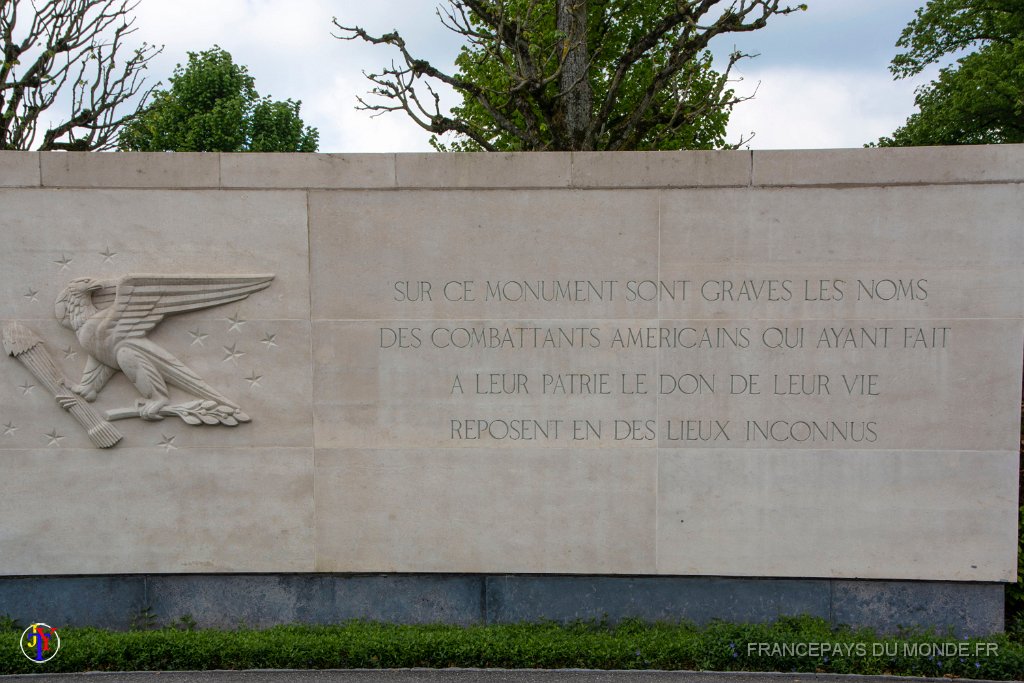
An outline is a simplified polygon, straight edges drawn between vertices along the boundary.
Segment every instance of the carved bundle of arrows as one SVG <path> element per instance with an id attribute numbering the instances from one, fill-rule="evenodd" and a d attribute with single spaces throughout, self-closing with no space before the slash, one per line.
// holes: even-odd
<path id="1" fill-rule="evenodd" d="M 48 391 L 52 393 L 56 401 L 74 417 L 87 431 L 89 437 L 96 446 L 102 448 L 112 447 L 122 439 L 122 434 L 79 396 L 72 393 L 68 387 L 67 381 L 46 350 L 40 337 L 30 329 L 18 323 L 10 323 L 3 329 L 3 346 L 6 353 L 18 359 Z"/>

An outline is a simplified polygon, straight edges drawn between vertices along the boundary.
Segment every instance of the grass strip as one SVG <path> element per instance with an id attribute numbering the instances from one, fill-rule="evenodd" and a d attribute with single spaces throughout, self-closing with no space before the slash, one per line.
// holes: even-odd
<path id="1" fill-rule="evenodd" d="M 1008 680 L 1024 678 L 1024 643 L 1004 635 L 966 640 L 932 632 L 907 632 L 883 638 L 868 630 L 834 629 L 824 620 L 809 617 L 783 618 L 772 624 L 735 624 L 716 622 L 702 628 L 685 624 L 648 624 L 631 620 L 615 625 L 601 623 L 493 625 L 489 626 L 403 625 L 355 622 L 332 626 L 281 626 L 267 629 L 197 630 L 185 627 L 121 632 L 89 628 L 60 628 L 61 649 L 51 661 L 39 665 L 20 655 L 20 631 L 9 625 L 0 632 L 0 674 L 99 671 L 448 667 L 632 669 L 808 672 L 880 675 L 940 676 Z"/>

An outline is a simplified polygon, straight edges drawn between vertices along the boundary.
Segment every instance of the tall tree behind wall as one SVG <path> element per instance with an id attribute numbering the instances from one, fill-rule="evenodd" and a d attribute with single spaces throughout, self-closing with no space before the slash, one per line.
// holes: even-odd
<path id="1" fill-rule="evenodd" d="M 906 50 L 894 58 L 889 70 L 899 79 L 920 74 L 924 69 L 945 59 L 969 51 L 941 70 L 937 79 L 918 89 L 915 100 L 918 110 L 893 135 L 879 139 L 879 146 L 983 144 L 1024 142 L 1024 0 L 930 0 L 904 30 L 897 44 Z"/>
<path id="2" fill-rule="evenodd" d="M 187 66 L 178 65 L 170 78 L 171 88 L 156 92 L 152 104 L 126 125 L 120 137 L 120 149 L 134 151 L 251 152 L 317 152 L 319 134 L 316 129 L 305 125 L 300 116 L 300 102 L 290 100 L 278 101 L 259 96 L 253 79 L 246 67 L 235 63 L 230 54 L 221 48 L 216 46 L 203 52 L 189 52 Z"/>
<path id="3" fill-rule="evenodd" d="M 441 149 L 493 151 L 702 149 L 726 146 L 725 130 L 731 108 L 743 99 L 728 86 L 733 65 L 747 54 L 732 53 L 723 72 L 714 71 L 707 43 L 718 35 L 762 29 L 771 17 L 807 8 L 784 6 L 777 0 L 450 0 L 439 14 L 444 25 L 466 39 L 452 74 L 412 54 L 398 31 L 379 35 L 333 20 L 340 39 L 391 45 L 398 50 L 402 62 L 367 76 L 374 83 L 370 99 L 360 99 L 361 108 L 375 112 L 402 111 L 433 136 L 434 145 Z M 462 103 L 446 113 L 441 106 L 436 84 L 451 86 L 462 98 Z M 453 135 L 455 142 L 445 146 L 438 136 Z"/>

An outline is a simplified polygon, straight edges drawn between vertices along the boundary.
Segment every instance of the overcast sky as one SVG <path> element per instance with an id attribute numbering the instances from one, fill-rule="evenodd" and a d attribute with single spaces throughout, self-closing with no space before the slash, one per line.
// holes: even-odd
<path id="1" fill-rule="evenodd" d="M 343 24 L 363 26 L 373 34 L 399 29 L 413 52 L 442 65 L 450 65 L 460 45 L 458 37 L 440 26 L 435 14 L 436 0 L 142 0 L 136 11 L 139 39 L 166 46 L 150 68 L 151 79 L 165 81 L 177 63 L 187 62 L 187 52 L 207 49 L 217 43 L 248 68 L 261 95 L 302 100 L 302 119 L 319 129 L 321 152 L 429 151 L 428 135 L 397 112 L 375 118 L 355 109 L 355 97 L 369 88 L 361 72 L 378 68 L 394 57 L 389 47 L 339 41 L 331 36 L 333 16 Z M 729 138 L 732 143 L 755 132 L 749 146 L 757 149 L 857 147 L 893 131 L 913 110 L 913 90 L 928 78 L 894 82 L 887 68 L 900 32 L 925 0 L 805 0 L 809 11 L 772 19 L 766 28 L 749 34 L 721 36 L 710 44 L 717 55 L 727 55 L 734 47 L 760 56 L 737 65 L 743 81 L 735 86 L 740 93 L 756 93 L 755 99 L 738 105 L 731 118 Z"/>

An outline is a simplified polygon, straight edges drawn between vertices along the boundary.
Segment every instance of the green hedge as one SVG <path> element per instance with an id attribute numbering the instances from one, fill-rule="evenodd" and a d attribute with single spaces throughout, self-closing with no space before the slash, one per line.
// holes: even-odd
<path id="1" fill-rule="evenodd" d="M 545 624 L 460 627 L 442 625 L 408 626 L 355 622 L 337 626 L 285 626 L 262 630 L 214 631 L 169 628 L 123 632 L 84 628 L 60 629 L 61 649 L 51 661 L 39 665 L 17 654 L 0 657 L 0 674 L 86 671 L 153 670 L 455 667 L 630 669 L 815 672 L 1011 679 L 1024 677 L 1024 644 L 1004 635 L 983 639 L 960 640 L 932 633 L 912 633 L 882 639 L 865 630 L 833 629 L 823 620 L 805 617 L 782 619 L 771 625 L 712 624 L 706 627 L 625 622 L 617 626 L 589 623 L 567 625 Z M 20 633 L 10 622 L 0 633 L 0 652 L 18 653 Z M 960 648 L 983 654 L 961 656 Z"/>

